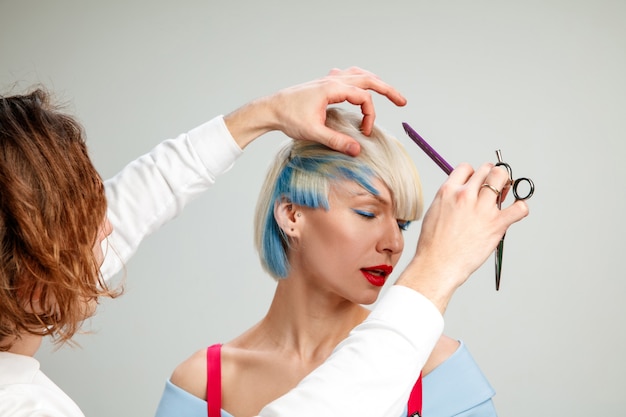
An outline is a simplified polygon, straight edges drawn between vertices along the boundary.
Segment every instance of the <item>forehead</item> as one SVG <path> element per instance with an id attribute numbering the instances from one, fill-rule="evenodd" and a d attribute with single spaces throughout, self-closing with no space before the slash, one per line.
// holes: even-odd
<path id="1" fill-rule="evenodd" d="M 393 203 L 391 193 L 388 187 L 378 178 L 373 178 L 371 183 L 378 193 L 379 194 L 374 194 L 362 187 L 361 185 L 354 181 L 348 180 L 340 180 L 334 181 L 330 184 L 329 195 L 329 199 L 332 206 L 332 200 L 341 201 L 360 201 L 380 204 L 392 207 Z"/>

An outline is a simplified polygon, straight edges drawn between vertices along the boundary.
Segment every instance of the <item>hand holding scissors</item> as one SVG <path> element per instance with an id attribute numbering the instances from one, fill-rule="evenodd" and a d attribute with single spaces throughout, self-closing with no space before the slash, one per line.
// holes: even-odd
<path id="1" fill-rule="evenodd" d="M 531 179 L 523 177 L 514 180 L 512 170 L 509 164 L 502 160 L 501 150 L 497 150 L 496 154 L 498 161 L 494 166 L 501 166 L 507 170 L 509 180 L 502 191 L 498 190 L 490 185 L 485 183 L 482 187 L 488 187 L 497 194 L 497 201 L 498 209 L 501 209 L 502 203 L 507 194 L 509 189 L 511 189 L 516 200 L 525 200 L 531 197 L 534 192 L 534 184 Z M 452 172 L 453 167 L 447 162 L 412 128 L 407 123 L 403 123 L 404 130 L 411 139 L 448 175 Z M 499 289 L 501 275 L 503 248 L 506 232 L 501 239 L 495 251 L 495 266 L 496 290 L 500 290 Z M 519 189 L 521 184 L 525 184 L 529 187 L 527 193 L 523 194 Z"/>

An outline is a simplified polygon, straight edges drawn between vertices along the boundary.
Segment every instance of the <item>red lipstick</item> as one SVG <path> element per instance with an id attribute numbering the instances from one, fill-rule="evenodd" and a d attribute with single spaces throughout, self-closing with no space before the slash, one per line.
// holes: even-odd
<path id="1" fill-rule="evenodd" d="M 362 267 L 361 271 L 364 276 L 370 284 L 379 287 L 383 286 L 386 281 L 386 278 L 393 272 L 393 267 L 389 265 L 379 265 L 371 267 L 363 268 Z"/>

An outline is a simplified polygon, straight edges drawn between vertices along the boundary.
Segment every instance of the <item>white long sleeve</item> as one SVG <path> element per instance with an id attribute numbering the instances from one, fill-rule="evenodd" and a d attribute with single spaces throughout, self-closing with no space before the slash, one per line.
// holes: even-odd
<path id="1" fill-rule="evenodd" d="M 443 330 L 443 318 L 434 305 L 419 293 L 406 287 L 395 285 L 384 296 L 369 317 L 352 331 L 349 337 L 339 344 L 326 362 L 300 382 L 298 386 L 261 410 L 260 417 L 311 417 L 330 416 L 353 417 L 396 417 L 402 414 L 413 385 Z"/>
<path id="2" fill-rule="evenodd" d="M 106 255 L 101 271 L 105 279 L 109 279 L 122 269 L 123 265 L 135 252 L 142 240 L 182 212 L 186 204 L 213 185 L 217 176 L 229 170 L 242 152 L 232 137 L 226 126 L 222 117 L 218 116 L 210 121 L 174 139 L 164 141 L 148 153 L 130 163 L 117 175 L 105 183 L 108 206 L 108 216 L 114 231 L 102 245 Z"/>
<path id="3" fill-rule="evenodd" d="M 348 338 L 338 346 L 328 360 L 290 392 L 267 406 L 261 412 L 261 417 L 288 417 L 325 416 L 360 417 L 367 416 L 380 417 L 400 415 L 416 378 L 443 330 L 443 318 L 433 304 L 420 294 L 405 287 L 395 286 L 390 289 L 364 323 L 353 330 Z M 106 280 L 117 273 L 134 253 L 143 239 L 179 214 L 187 203 L 214 184 L 217 176 L 229 170 L 242 152 L 233 139 L 220 116 L 177 138 L 163 142 L 147 154 L 132 162 L 113 178 L 105 182 L 109 207 L 108 216 L 114 230 L 108 241 L 113 250 L 108 250 L 101 270 Z"/>

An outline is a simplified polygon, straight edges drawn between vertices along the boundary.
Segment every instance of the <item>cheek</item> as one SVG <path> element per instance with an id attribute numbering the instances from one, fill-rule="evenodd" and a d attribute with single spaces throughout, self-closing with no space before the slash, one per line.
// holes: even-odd
<path id="1" fill-rule="evenodd" d="M 372 247 L 374 243 L 370 229 L 349 219 L 346 221 L 338 221 L 321 224 L 316 227 L 317 240 L 324 245 L 336 251 L 343 253 L 361 253 L 365 250 Z"/>
<path id="2" fill-rule="evenodd" d="M 85 319 L 92 317 L 96 312 L 98 305 L 97 299 L 93 298 L 95 299 L 89 299 L 91 300 L 85 302 L 85 310 L 83 314 Z"/>
<path id="3" fill-rule="evenodd" d="M 93 250 L 93 252 L 96 262 L 98 266 L 101 266 L 104 261 L 104 250 L 102 246 L 103 244 L 106 245 L 107 240 L 102 240 L 101 242 L 100 240 L 94 245 Z"/>
<path id="4" fill-rule="evenodd" d="M 332 218 L 325 218 L 321 221 L 312 222 L 307 230 L 302 233 L 299 247 L 315 258 L 324 259 L 329 262 L 333 262 L 337 260 L 347 260 L 346 257 L 352 257 L 356 254 L 363 252 L 367 246 L 367 233 L 351 224 L 340 219 Z"/>
<path id="5" fill-rule="evenodd" d="M 96 238 L 96 242 L 93 247 L 93 253 L 95 257 L 96 261 L 99 266 L 103 263 L 106 249 L 108 246 L 108 236 L 112 233 L 113 229 L 111 224 L 108 218 L 106 218 L 98 231 L 98 234 Z"/>

